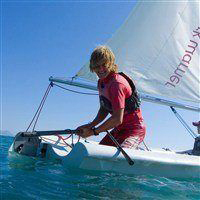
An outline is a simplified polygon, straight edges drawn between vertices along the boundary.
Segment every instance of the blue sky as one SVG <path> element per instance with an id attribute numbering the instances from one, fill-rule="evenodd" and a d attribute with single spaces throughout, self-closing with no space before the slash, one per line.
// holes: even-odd
<path id="1" fill-rule="evenodd" d="M 2 83 L 1 87 L 2 93 L 2 117 L 1 130 L 8 130 L 14 134 L 18 132 L 26 129 L 32 118 L 49 83 L 47 79 L 51 76 L 71 77 L 89 60 L 90 54 L 97 45 L 103 44 L 111 37 L 124 21 L 134 6 L 135 2 L 106 2 L 84 1 L 80 2 L 38 1 L 3 1 L 2 6 Z M 73 129 L 82 124 L 91 121 L 95 116 L 98 109 L 98 97 L 81 95 L 61 90 L 55 87 L 53 87 L 49 95 L 37 126 L 35 130 Z M 190 148 L 193 146 L 193 140 L 182 126 L 168 107 L 143 102 L 142 107 L 143 113 L 147 126 L 147 132 L 146 143 L 152 147 L 168 147 L 177 149 Z M 180 110 L 181 113 L 190 126 L 193 121 L 198 120 L 198 113 Z M 72 88 L 76 90 L 81 90 L 78 88 Z M 95 138 L 96 141 L 101 138 Z"/>

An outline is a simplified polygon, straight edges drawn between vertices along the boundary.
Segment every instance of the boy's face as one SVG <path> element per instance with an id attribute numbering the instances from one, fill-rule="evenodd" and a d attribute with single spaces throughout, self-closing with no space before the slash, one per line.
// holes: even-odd
<path id="1" fill-rule="evenodd" d="M 104 77 L 108 76 L 109 72 L 110 73 L 106 66 L 99 66 L 95 68 L 94 71 L 97 75 L 99 78 L 99 79 L 106 78 Z"/>

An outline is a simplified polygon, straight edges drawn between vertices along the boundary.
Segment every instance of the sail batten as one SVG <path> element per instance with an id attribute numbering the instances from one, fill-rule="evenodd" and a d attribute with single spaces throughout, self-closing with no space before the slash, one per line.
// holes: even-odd
<path id="1" fill-rule="evenodd" d="M 135 82 L 139 91 L 146 94 L 157 95 L 161 96 L 164 98 L 174 98 L 182 101 L 186 101 L 196 103 L 200 103 L 200 65 L 199 58 L 200 38 L 199 7 L 200 3 L 197 1 L 188 1 L 181 2 L 168 2 L 164 1 L 154 2 L 139 2 L 136 7 L 122 26 L 107 43 L 116 55 L 116 62 L 119 67 L 119 71 L 122 71 L 131 77 Z M 89 71 L 89 61 L 81 68 L 77 74 L 78 76 L 87 80 L 97 81 L 97 77 Z"/>

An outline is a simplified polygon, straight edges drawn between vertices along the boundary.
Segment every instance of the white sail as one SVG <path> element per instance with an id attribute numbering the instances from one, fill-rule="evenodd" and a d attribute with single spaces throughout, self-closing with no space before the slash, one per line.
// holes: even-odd
<path id="1" fill-rule="evenodd" d="M 130 76 L 136 81 L 137 87 L 140 92 L 148 94 L 155 95 L 193 102 L 200 102 L 200 81 L 199 77 L 200 73 L 199 51 L 200 39 L 199 8 L 200 4 L 198 1 L 170 2 L 163 1 L 155 2 L 148 2 L 139 2 L 125 22 L 112 38 L 108 41 L 107 45 L 113 50 L 116 56 L 116 62 L 119 66 L 119 71 L 123 71 Z M 78 77 L 93 81 L 97 81 L 97 77 L 89 71 L 88 63 L 83 66 L 77 74 Z"/>

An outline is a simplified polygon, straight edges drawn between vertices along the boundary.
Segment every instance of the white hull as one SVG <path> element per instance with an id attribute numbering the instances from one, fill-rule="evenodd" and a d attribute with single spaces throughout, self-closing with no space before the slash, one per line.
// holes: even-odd
<path id="1" fill-rule="evenodd" d="M 191 155 L 169 151 L 161 150 L 153 150 L 149 151 L 145 150 L 138 150 L 124 149 L 126 152 L 134 162 L 134 165 L 130 166 L 124 157 L 117 148 L 103 145 L 99 145 L 98 143 L 91 141 L 86 141 L 82 140 L 75 144 L 75 145 L 72 149 L 62 142 L 63 141 L 58 140 L 56 136 L 49 136 L 47 137 L 42 137 L 42 141 L 38 147 L 37 152 L 37 156 L 41 156 L 41 149 L 46 145 L 45 157 L 51 159 L 59 159 L 62 163 L 64 167 L 70 167 L 89 170 L 102 171 L 108 171 L 136 175 L 152 175 L 168 177 L 179 178 L 200 178 L 200 156 Z M 9 151 L 12 152 L 14 151 L 13 144 Z M 70 144 L 69 138 L 67 142 Z"/>

